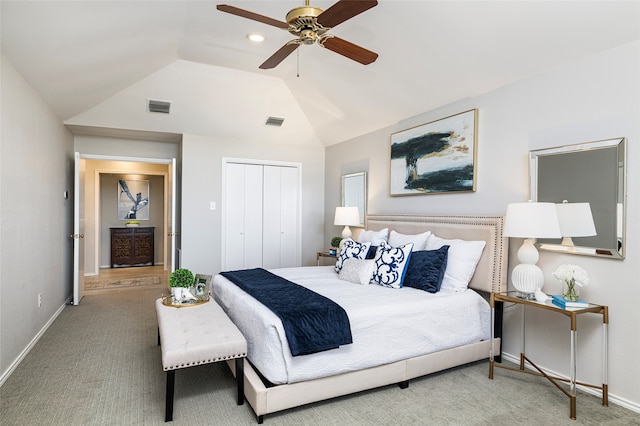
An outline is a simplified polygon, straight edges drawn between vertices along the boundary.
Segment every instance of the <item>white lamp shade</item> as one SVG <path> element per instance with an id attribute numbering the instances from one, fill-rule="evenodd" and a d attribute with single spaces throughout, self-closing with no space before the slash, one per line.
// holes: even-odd
<path id="1" fill-rule="evenodd" d="M 533 202 L 524 202 L 522 203 L 512 203 L 507 206 L 503 235 L 508 237 L 529 238 L 560 238 L 561 234 L 556 207 L 555 203 Z"/>
<path id="2" fill-rule="evenodd" d="M 592 236 L 596 235 L 596 231 L 592 214 L 589 203 L 571 203 L 565 202 L 560 204 L 556 204 L 556 208 L 562 237 L 577 237 Z"/>
<path id="3" fill-rule="evenodd" d="M 359 211 L 357 207 L 336 207 L 334 219 L 334 225 L 341 226 L 356 226 L 360 225 L 360 220 Z"/>

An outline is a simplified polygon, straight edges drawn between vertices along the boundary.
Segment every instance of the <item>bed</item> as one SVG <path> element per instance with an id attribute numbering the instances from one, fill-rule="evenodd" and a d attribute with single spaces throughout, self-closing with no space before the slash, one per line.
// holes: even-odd
<path id="1" fill-rule="evenodd" d="M 411 379 L 460 365 L 488 358 L 491 350 L 490 310 L 486 300 L 489 293 L 506 291 L 507 241 L 502 234 L 503 218 L 499 216 L 439 216 L 371 215 L 366 218 L 366 230 L 373 231 L 387 229 L 408 235 L 430 232 L 439 238 L 484 242 L 484 248 L 466 290 L 429 293 L 413 288 L 391 289 L 375 285 L 362 286 L 341 281 L 332 266 L 279 269 L 270 271 L 335 301 L 348 313 L 354 343 L 315 354 L 292 357 L 281 322 L 276 315 L 221 275 L 213 279 L 213 296 L 245 336 L 249 344 L 247 363 L 245 370 L 245 396 L 261 424 L 265 415 L 314 402 L 391 384 L 406 387 Z M 500 330 L 494 330 L 494 349 L 500 347 Z"/>

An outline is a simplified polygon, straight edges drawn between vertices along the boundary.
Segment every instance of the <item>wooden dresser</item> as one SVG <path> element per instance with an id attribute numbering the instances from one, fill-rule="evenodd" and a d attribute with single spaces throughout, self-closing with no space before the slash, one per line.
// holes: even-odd
<path id="1" fill-rule="evenodd" d="M 125 227 L 123 228 L 110 228 L 111 234 L 111 267 L 136 266 L 154 266 L 154 231 L 155 227 Z"/>

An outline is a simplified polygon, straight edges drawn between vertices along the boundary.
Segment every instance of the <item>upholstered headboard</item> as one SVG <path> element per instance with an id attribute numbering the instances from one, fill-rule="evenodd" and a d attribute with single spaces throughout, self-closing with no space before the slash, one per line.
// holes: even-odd
<path id="1" fill-rule="evenodd" d="M 447 239 L 484 240 L 486 244 L 469 286 L 474 289 L 489 292 L 502 292 L 507 290 L 507 269 L 508 239 L 503 236 L 503 216 L 424 216 L 402 215 L 368 215 L 365 222 L 366 230 L 380 230 L 386 228 L 405 234 L 414 234 L 429 231 L 438 236 Z"/>

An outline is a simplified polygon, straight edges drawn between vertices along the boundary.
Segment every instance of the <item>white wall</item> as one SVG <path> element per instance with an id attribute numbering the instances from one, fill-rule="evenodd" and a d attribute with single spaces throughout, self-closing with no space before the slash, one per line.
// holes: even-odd
<path id="1" fill-rule="evenodd" d="M 0 384 L 4 380 L 36 338 L 47 326 L 71 295 L 71 249 L 72 209 L 73 141 L 72 136 L 41 98 L 16 71 L 6 58 L 2 56 L 0 91 L 1 104 L 0 175 L 0 301 Z M 42 294 L 42 306 L 38 307 L 38 294 Z M 69 191 L 69 199 L 63 199 L 63 191 Z"/>
<path id="2" fill-rule="evenodd" d="M 302 219 L 302 265 L 315 265 L 317 252 L 324 247 L 323 240 L 324 148 L 320 145 L 303 147 L 296 145 L 281 144 L 276 146 L 258 140 L 251 142 L 193 135 L 183 135 L 182 165 L 182 266 L 191 269 L 194 273 L 215 274 L 221 270 L 221 217 L 222 207 L 221 181 L 222 157 L 277 161 L 302 163 Z M 216 202 L 217 206 L 216 210 L 210 210 L 210 201 Z"/>
<path id="3" fill-rule="evenodd" d="M 368 212 L 376 214 L 402 213 L 425 214 L 504 214 L 507 203 L 528 200 L 529 190 L 527 154 L 529 150 L 624 136 L 628 138 L 627 258 L 623 261 L 541 252 L 539 264 L 545 273 L 546 283 L 544 289 L 547 293 L 559 292 L 560 286 L 551 274 L 559 264 L 578 263 L 589 272 L 592 283 L 581 292 L 587 300 L 610 306 L 609 341 L 609 388 L 611 401 L 640 411 L 640 364 L 636 361 L 640 348 L 640 311 L 637 306 L 640 299 L 640 286 L 636 280 L 640 258 L 639 228 L 640 204 L 637 197 L 640 178 L 640 42 L 630 44 L 572 63 L 471 99 L 466 99 L 408 119 L 394 126 L 327 148 L 326 156 L 325 223 L 325 241 L 341 231 L 332 224 L 333 210 L 340 202 L 340 174 L 364 170 L 368 172 Z M 477 191 L 473 193 L 389 197 L 389 134 L 472 108 L 479 109 L 477 176 Z M 527 312 L 527 353 L 540 367 L 569 376 L 569 322 L 567 318 L 544 312 Z M 581 317 L 578 324 L 578 378 L 585 382 L 601 383 L 601 316 Z M 508 355 L 519 356 L 520 308 L 506 310 L 504 349 Z M 512 238 L 510 248 L 510 269 L 517 263 L 516 252 L 523 240 Z"/>

